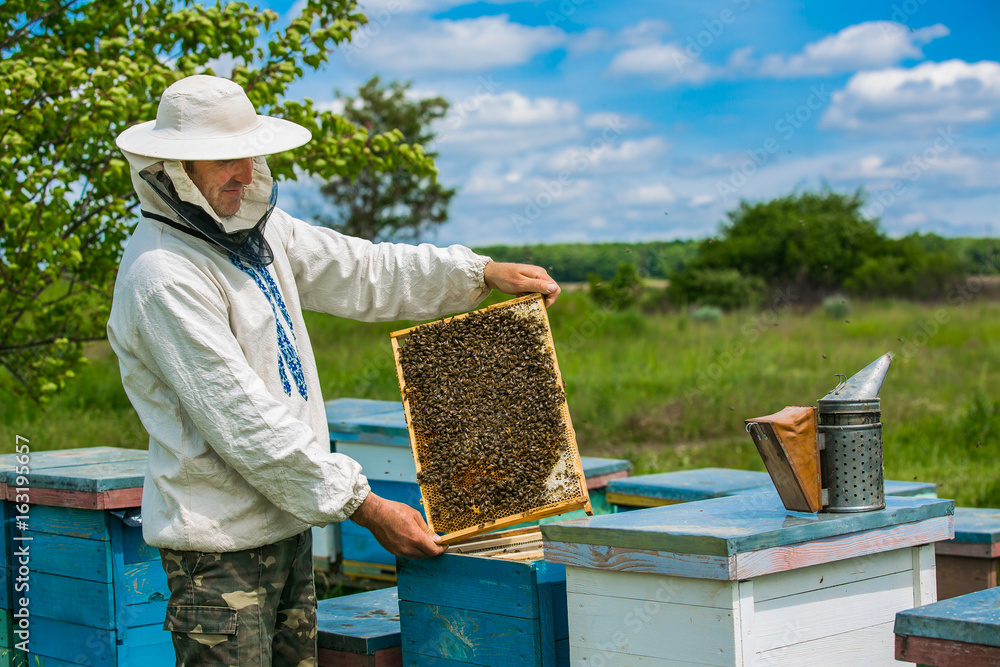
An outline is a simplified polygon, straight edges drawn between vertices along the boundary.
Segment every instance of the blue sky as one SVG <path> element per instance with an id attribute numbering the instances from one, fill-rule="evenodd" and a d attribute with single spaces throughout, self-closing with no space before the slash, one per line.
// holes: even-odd
<path id="1" fill-rule="evenodd" d="M 839 192 L 863 187 L 870 196 L 865 212 L 894 237 L 916 231 L 952 236 L 982 236 L 999 232 L 1000 116 L 1000 3 L 933 0 L 843 0 L 839 2 L 716 0 L 679 2 L 578 0 L 463 2 L 459 0 L 371 0 L 361 4 L 371 20 L 351 44 L 334 53 L 325 69 L 296 84 L 289 93 L 336 108 L 334 90 L 350 93 L 373 75 L 410 82 L 416 96 L 443 95 L 453 106 L 437 126 L 440 181 L 460 189 L 451 206 L 451 219 L 426 240 L 467 245 L 660 240 L 709 237 L 741 199 L 757 201 L 827 184 Z M 318 203 L 315 183 L 286 184 L 280 205 L 306 218 Z M 275 0 L 269 6 L 286 15 L 297 10 L 291 2 Z"/>

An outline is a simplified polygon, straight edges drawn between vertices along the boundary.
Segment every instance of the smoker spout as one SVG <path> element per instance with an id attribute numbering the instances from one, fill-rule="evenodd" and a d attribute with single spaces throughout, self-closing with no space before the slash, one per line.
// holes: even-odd
<path id="1" fill-rule="evenodd" d="M 891 361 L 890 353 L 886 353 L 831 391 L 820 401 L 829 400 L 868 400 L 877 398 L 889 368 Z"/>

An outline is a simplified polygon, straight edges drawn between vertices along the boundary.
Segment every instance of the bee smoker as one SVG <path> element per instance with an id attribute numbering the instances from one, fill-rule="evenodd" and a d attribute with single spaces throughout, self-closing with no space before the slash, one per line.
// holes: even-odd
<path id="1" fill-rule="evenodd" d="M 818 401 L 818 410 L 822 487 L 827 493 L 824 512 L 857 512 L 883 509 L 885 505 L 882 428 L 879 393 L 891 362 L 887 353 L 848 380 L 844 379 L 836 388 Z"/>
<path id="2" fill-rule="evenodd" d="M 879 393 L 891 362 L 890 354 L 885 354 L 849 379 L 840 374 L 841 382 L 824 397 L 818 400 L 818 407 L 788 407 L 772 415 L 746 420 L 747 429 L 759 451 L 785 507 L 794 511 L 859 512 L 883 509 L 885 505 L 882 430 Z"/>

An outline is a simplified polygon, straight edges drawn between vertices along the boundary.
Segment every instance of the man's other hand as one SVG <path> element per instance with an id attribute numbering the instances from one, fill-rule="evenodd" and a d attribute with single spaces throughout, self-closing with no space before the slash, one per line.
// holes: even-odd
<path id="1" fill-rule="evenodd" d="M 370 492 L 362 504 L 351 516 L 351 520 L 370 531 L 381 546 L 394 555 L 412 558 L 422 558 L 440 555 L 446 550 L 439 542 L 440 538 L 432 533 L 420 513 L 409 505 L 385 499 Z"/>
<path id="2" fill-rule="evenodd" d="M 492 289 L 497 289 L 505 293 L 515 295 L 521 295 L 539 292 L 545 295 L 544 302 L 546 307 L 551 306 L 559 296 L 561 289 L 542 267 L 524 264 L 494 262 L 490 261 L 484 268 L 484 278 L 486 285 Z"/>

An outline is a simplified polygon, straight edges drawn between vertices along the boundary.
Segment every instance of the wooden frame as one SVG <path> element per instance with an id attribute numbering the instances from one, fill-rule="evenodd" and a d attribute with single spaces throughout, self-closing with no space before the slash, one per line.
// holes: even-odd
<path id="1" fill-rule="evenodd" d="M 562 409 L 571 458 L 567 463 L 572 464 L 579 494 L 575 497 L 481 523 L 475 526 L 454 531 L 442 535 L 442 544 L 449 544 L 490 531 L 578 509 L 584 509 L 588 514 L 592 514 L 587 485 L 567 405 L 564 400 Z M 417 475 L 422 471 L 416 434 L 413 428 L 412 414 L 404 375 L 400 359 L 400 340 L 419 328 L 428 325 L 424 324 L 390 333 L 393 353 Z M 551 355 L 556 381 L 563 385 L 562 378 L 557 361 L 549 323 L 541 294 L 532 294 L 488 306 L 478 310 L 435 321 L 429 324 L 447 323 L 473 314 L 533 301 L 537 302 L 545 332 L 547 348 Z M 432 513 L 428 505 L 428 496 L 421 484 L 421 494 L 425 507 L 428 525 L 437 532 L 434 527 Z"/>

